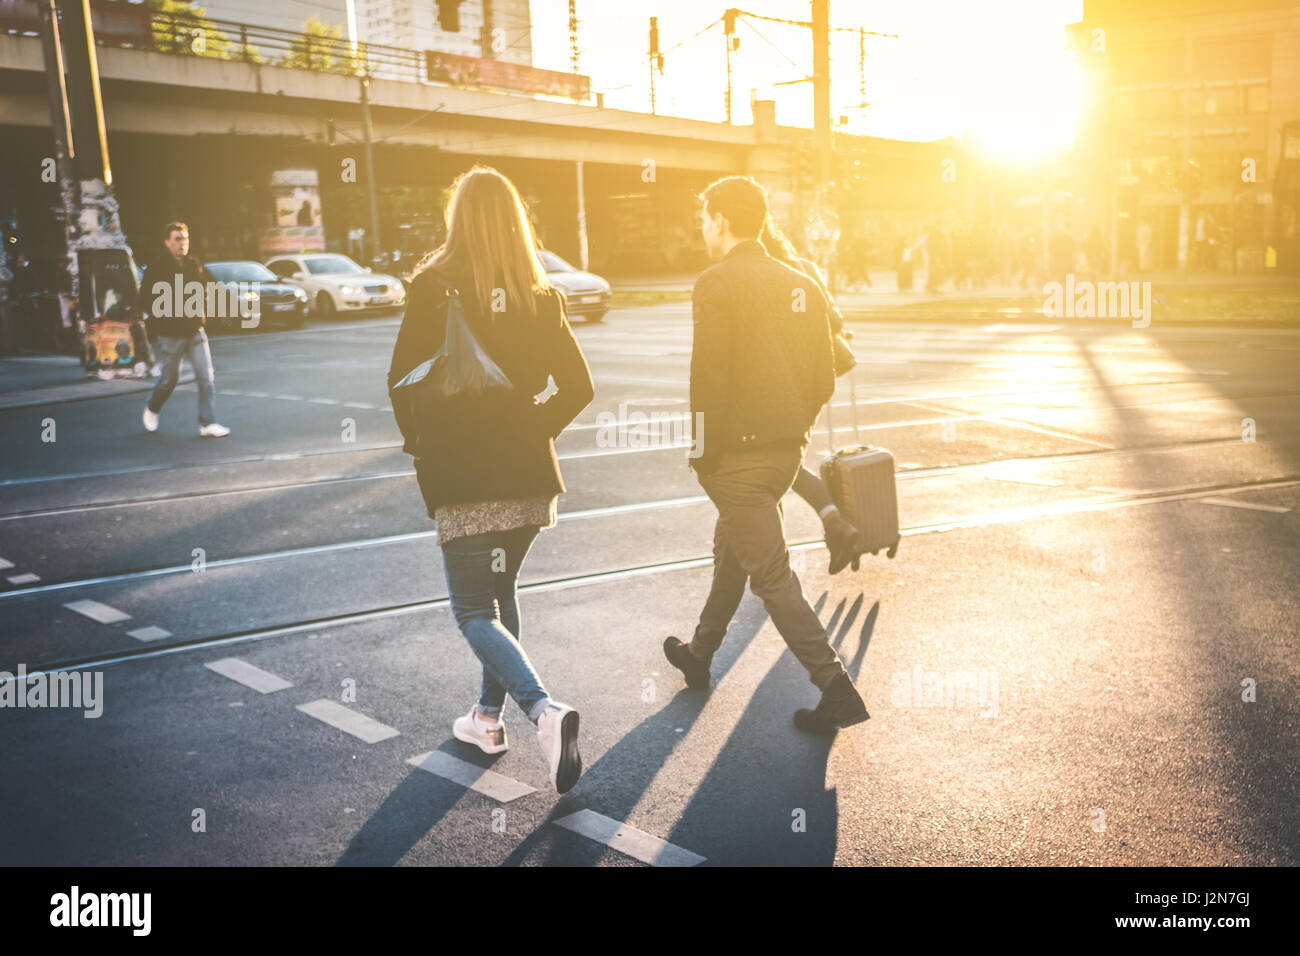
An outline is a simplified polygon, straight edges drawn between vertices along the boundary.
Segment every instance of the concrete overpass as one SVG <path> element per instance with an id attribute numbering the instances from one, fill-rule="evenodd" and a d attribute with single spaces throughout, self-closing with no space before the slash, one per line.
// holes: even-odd
<path id="1" fill-rule="evenodd" d="M 760 104 L 753 127 L 603 108 L 603 106 L 469 88 L 412 79 L 372 78 L 369 88 L 383 234 L 390 248 L 400 222 L 422 216 L 438 204 L 429 198 L 473 161 L 488 161 L 513 177 L 537 207 L 548 245 L 570 258 L 577 254 L 575 162 L 583 161 L 589 242 L 594 265 L 617 266 L 619 256 L 638 262 L 691 241 L 693 196 L 703 184 L 721 174 L 753 174 L 770 188 L 777 208 L 787 214 L 793 201 L 790 146 L 809 137 L 809 131 L 776 127 L 771 104 Z M 157 228 L 157 222 L 187 215 L 197 236 L 221 237 L 221 249 L 207 249 L 208 254 L 247 253 L 255 203 L 240 191 L 266 180 L 270 169 L 310 166 L 319 170 L 327 234 L 334 240 L 363 226 L 360 185 L 347 189 L 330 181 L 348 159 L 361 162 L 360 82 L 353 75 L 101 44 L 97 51 L 111 156 L 125 230 L 133 238 Z M 45 71 L 39 37 L 0 34 L 0 160 L 12 166 L 4 181 L 36 167 L 49 150 Z M 23 188 L 11 189 L 10 205 L 27 199 Z M 673 250 L 662 254 L 666 264 L 676 264 Z"/>

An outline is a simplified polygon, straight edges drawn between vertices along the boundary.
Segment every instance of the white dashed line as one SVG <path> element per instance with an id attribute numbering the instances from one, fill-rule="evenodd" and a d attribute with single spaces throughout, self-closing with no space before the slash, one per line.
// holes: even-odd
<path id="1" fill-rule="evenodd" d="M 408 763 L 437 776 L 447 779 L 461 786 L 475 791 L 501 803 L 507 803 L 518 798 L 536 792 L 535 788 L 490 770 L 485 769 L 440 751 L 435 751 L 407 759 Z"/>
<path id="2" fill-rule="evenodd" d="M 262 398 L 267 398 L 271 397 L 269 393 L 249 391 L 244 393 L 245 397 Z"/>
<path id="3" fill-rule="evenodd" d="M 171 636 L 170 632 L 155 626 L 149 626 L 144 628 L 128 631 L 128 636 L 143 642 L 154 641 L 164 639 Z"/>
<path id="4" fill-rule="evenodd" d="M 291 683 L 270 672 L 266 671 L 237 658 L 227 658 L 205 664 L 208 669 L 239 683 L 263 694 L 274 692 L 292 687 Z"/>
<path id="5" fill-rule="evenodd" d="M 311 403 L 314 403 L 328 405 L 338 405 L 341 403 L 337 400 L 324 398 L 311 398 L 307 400 Z"/>
<path id="6" fill-rule="evenodd" d="M 1 557 L 0 558 L 0 570 L 3 570 L 13 568 L 15 565 L 11 562 Z"/>
<path id="7" fill-rule="evenodd" d="M 64 607 L 105 625 L 131 619 L 130 615 L 110 606 L 91 600 L 80 600 L 64 604 Z"/>
<path id="8" fill-rule="evenodd" d="M 320 699 L 306 704 L 297 705 L 296 709 L 358 738 L 367 743 L 374 743 L 399 735 L 399 731 L 329 699 Z"/>
<path id="9" fill-rule="evenodd" d="M 1213 505 L 1251 510 L 1256 510 L 1280 514 L 1288 513 L 1291 509 L 1287 507 L 1217 498 L 1204 498 L 1199 500 L 1200 504 Z"/>
<path id="10" fill-rule="evenodd" d="M 574 814 L 555 821 L 556 825 L 563 827 L 650 865 L 657 866 L 690 867 L 703 863 L 706 858 L 633 827 L 585 808 Z"/>
<path id="11" fill-rule="evenodd" d="M 354 402 L 345 402 L 341 403 L 346 407 L 370 410 L 376 410 L 377 406 L 368 403 Z"/>
<path id="12" fill-rule="evenodd" d="M 40 580 L 39 576 L 33 573 L 23 573 L 18 575 L 8 576 L 6 579 L 10 584 L 19 585 L 34 583 Z"/>
<path id="13" fill-rule="evenodd" d="M 277 395 L 273 396 L 270 396 L 278 399 L 285 400 L 299 401 L 303 400 L 302 396 L 292 395 Z"/>

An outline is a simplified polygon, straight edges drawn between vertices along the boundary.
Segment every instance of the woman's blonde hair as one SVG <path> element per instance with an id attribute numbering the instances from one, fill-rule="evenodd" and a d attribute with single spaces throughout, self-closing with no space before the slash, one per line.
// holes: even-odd
<path id="1" fill-rule="evenodd" d="M 537 254 L 537 242 L 524 204 L 512 182 L 496 169 L 482 165 L 476 165 L 455 179 L 447 212 L 448 233 L 444 244 L 426 257 L 417 268 L 416 273 L 432 268 L 447 276 L 471 276 L 477 300 L 490 318 L 497 289 L 504 290 L 508 312 L 535 315 L 534 294 L 551 288 Z"/>

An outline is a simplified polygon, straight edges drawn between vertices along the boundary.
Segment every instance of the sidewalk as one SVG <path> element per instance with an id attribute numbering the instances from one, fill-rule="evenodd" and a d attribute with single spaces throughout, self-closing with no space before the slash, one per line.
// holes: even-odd
<path id="1" fill-rule="evenodd" d="M 24 354 L 0 357 L 0 409 L 4 409 L 91 399 L 151 390 L 156 382 L 153 378 L 133 378 L 101 379 L 87 377 L 78 358 L 72 356 Z M 193 382 L 193 371 L 188 370 L 182 373 L 178 385 Z"/>
<path id="2" fill-rule="evenodd" d="M 1300 279 L 1285 276 L 1202 273 L 1184 277 L 1176 271 L 1098 278 L 1097 282 L 1149 283 L 1157 317 L 1164 321 L 1201 325 L 1210 320 L 1231 324 L 1279 326 L 1300 323 Z M 954 289 L 949 282 L 937 293 L 926 292 L 927 271 L 916 269 L 912 292 L 898 292 L 897 275 L 893 270 L 872 270 L 872 286 L 834 292 L 837 305 L 846 316 L 879 319 L 902 318 L 910 320 L 929 318 L 942 321 L 993 318 L 1012 321 L 1041 321 L 1046 300 L 1041 283 L 1029 289 L 1015 281 L 1005 285 L 995 280 L 979 288 Z M 616 296 L 621 293 L 654 296 L 658 294 L 679 302 L 689 297 L 696 275 L 677 273 L 611 280 Z"/>

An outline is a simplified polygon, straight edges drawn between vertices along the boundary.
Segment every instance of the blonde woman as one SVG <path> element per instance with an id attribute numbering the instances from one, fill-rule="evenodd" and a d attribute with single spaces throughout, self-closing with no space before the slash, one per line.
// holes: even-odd
<path id="1" fill-rule="evenodd" d="M 501 708 L 508 693 L 534 725 L 549 764 L 551 784 L 561 793 L 571 788 L 581 772 L 578 711 L 551 698 L 522 646 L 516 588 L 520 568 L 538 531 L 555 525 L 557 495 L 565 490 L 554 450 L 554 440 L 595 395 L 588 366 L 567 321 L 561 296 L 548 282 L 536 254 L 536 239 L 524 205 L 511 181 L 494 169 L 477 165 L 457 179 L 448 209 L 447 241 L 421 264 L 412 281 L 388 376 L 389 390 L 413 369 L 433 356 L 446 337 L 449 305 L 455 295 L 478 343 L 513 386 L 476 397 L 453 397 L 415 419 L 402 400 L 392 403 L 428 512 L 436 522 L 453 615 L 484 671 L 478 703 L 452 725 L 455 737 L 493 755 L 508 748 Z M 548 388 L 548 375 L 558 389 L 542 404 L 533 397 Z"/>

